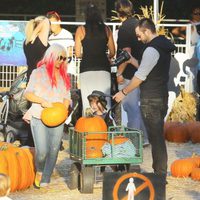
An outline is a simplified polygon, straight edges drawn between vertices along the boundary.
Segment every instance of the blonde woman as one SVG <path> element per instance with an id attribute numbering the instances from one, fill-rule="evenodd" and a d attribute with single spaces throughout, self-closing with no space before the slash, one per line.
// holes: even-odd
<path id="1" fill-rule="evenodd" d="M 23 48 L 24 48 L 24 52 L 26 57 L 28 67 L 27 76 L 28 81 L 30 76 L 30 75 L 33 69 L 35 69 L 37 65 L 37 63 L 43 56 L 46 50 L 49 46 L 48 42 L 48 38 L 50 30 L 50 23 L 48 19 L 44 16 L 39 16 L 34 19 L 31 19 L 31 20 L 27 22 L 27 24 L 25 28 L 25 33 L 26 37 Z"/>

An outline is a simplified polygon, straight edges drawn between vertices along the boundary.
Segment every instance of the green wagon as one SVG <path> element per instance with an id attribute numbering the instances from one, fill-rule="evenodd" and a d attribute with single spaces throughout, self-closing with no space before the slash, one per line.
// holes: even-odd
<path id="1" fill-rule="evenodd" d="M 95 166 L 106 166 L 119 165 L 130 164 L 137 165 L 143 163 L 143 152 L 142 131 L 121 126 L 116 126 L 114 127 L 110 127 L 107 133 L 108 137 L 108 141 L 102 148 L 103 153 L 104 151 L 103 157 L 95 158 L 88 158 L 86 151 L 86 139 L 89 134 L 105 134 L 104 132 L 100 132 L 96 133 L 90 132 L 91 133 L 86 132 L 84 133 L 75 131 L 73 127 L 69 129 L 69 144 L 70 158 L 74 161 L 71 165 L 70 173 L 69 187 L 70 189 L 74 189 L 78 188 L 81 193 L 93 193 L 93 186 L 95 182 Z M 115 139 L 120 136 L 120 137 L 127 138 L 126 146 L 115 144 Z"/>

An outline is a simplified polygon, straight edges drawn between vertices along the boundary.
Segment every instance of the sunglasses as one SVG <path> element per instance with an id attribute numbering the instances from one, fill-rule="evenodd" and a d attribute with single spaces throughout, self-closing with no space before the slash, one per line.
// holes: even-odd
<path id="1" fill-rule="evenodd" d="M 60 61 L 64 60 L 62 61 L 66 61 L 67 57 L 63 57 L 62 55 L 58 57 L 58 60 Z"/>

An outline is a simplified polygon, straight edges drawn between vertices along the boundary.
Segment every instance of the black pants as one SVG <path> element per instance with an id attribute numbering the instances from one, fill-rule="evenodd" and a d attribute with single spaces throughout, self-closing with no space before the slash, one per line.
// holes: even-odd
<path id="1" fill-rule="evenodd" d="M 167 97 L 165 98 L 159 98 L 151 99 L 153 98 L 147 99 L 142 99 L 141 97 L 141 109 L 146 129 L 147 129 L 148 137 L 149 141 L 151 145 L 152 151 L 153 164 L 152 166 L 154 170 L 154 173 L 159 174 L 166 174 L 167 172 L 167 153 L 165 140 L 163 132 L 164 126 L 164 119 L 166 115 L 168 107 L 168 99 Z"/>

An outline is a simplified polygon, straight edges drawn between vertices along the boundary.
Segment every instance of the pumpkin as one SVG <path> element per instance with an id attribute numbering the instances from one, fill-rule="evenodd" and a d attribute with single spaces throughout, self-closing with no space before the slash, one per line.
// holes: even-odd
<path id="1" fill-rule="evenodd" d="M 200 168 L 194 168 L 191 173 L 191 177 L 193 180 L 197 180 L 200 181 Z"/>
<path id="2" fill-rule="evenodd" d="M 171 172 L 172 176 L 177 177 L 186 177 L 190 176 L 191 173 L 193 169 L 197 167 L 197 164 L 190 158 L 185 158 L 187 159 L 183 159 L 175 160 L 171 165 Z"/>
<path id="3" fill-rule="evenodd" d="M 90 133 L 86 135 L 86 140 L 90 139 L 94 140 L 93 139 L 107 140 L 107 126 L 104 120 L 104 119 L 99 116 L 94 116 L 90 117 L 82 117 L 77 120 L 75 127 L 75 131 L 82 133 Z M 97 132 L 101 132 L 102 133 L 97 133 Z"/>
<path id="4" fill-rule="evenodd" d="M 112 146 L 113 143 L 115 145 L 124 143 L 128 141 L 129 139 L 125 137 L 120 135 L 121 136 L 116 136 L 112 139 L 109 140 L 109 142 Z"/>
<path id="5" fill-rule="evenodd" d="M 193 126 L 190 125 L 190 136 L 192 143 L 200 143 L 200 123 L 198 122 L 194 123 L 192 123 Z"/>
<path id="6" fill-rule="evenodd" d="M 198 168 L 199 166 L 200 168 L 200 156 L 196 156 L 196 155 L 191 158 L 196 164 Z"/>
<path id="7" fill-rule="evenodd" d="M 53 107 L 44 108 L 41 114 L 41 119 L 43 123 L 47 126 L 52 127 L 57 126 L 63 123 L 66 119 L 68 115 L 68 111 L 66 106 L 62 103 L 58 102 L 54 103 L 52 103 Z"/>
<path id="8" fill-rule="evenodd" d="M 4 143 L 3 145 L 1 142 L 0 153 L 0 161 L 1 165 L 0 166 L 0 173 L 2 173 L 6 174 L 10 177 L 11 183 L 11 192 L 12 192 L 25 189 L 29 187 L 33 184 L 35 176 L 34 164 L 33 155 L 29 148 L 22 148 L 16 147 L 13 145 L 8 144 Z"/>
<path id="9" fill-rule="evenodd" d="M 101 149 L 105 142 L 108 142 L 105 140 L 101 140 L 97 139 L 99 140 L 87 140 L 86 143 L 86 158 L 99 158 L 103 157 L 103 154 Z"/>
<path id="10" fill-rule="evenodd" d="M 181 143 L 188 142 L 190 139 L 190 135 L 188 133 L 187 129 L 185 125 L 179 122 L 168 122 L 168 123 L 164 125 L 164 131 L 165 139 L 170 142 Z"/>

